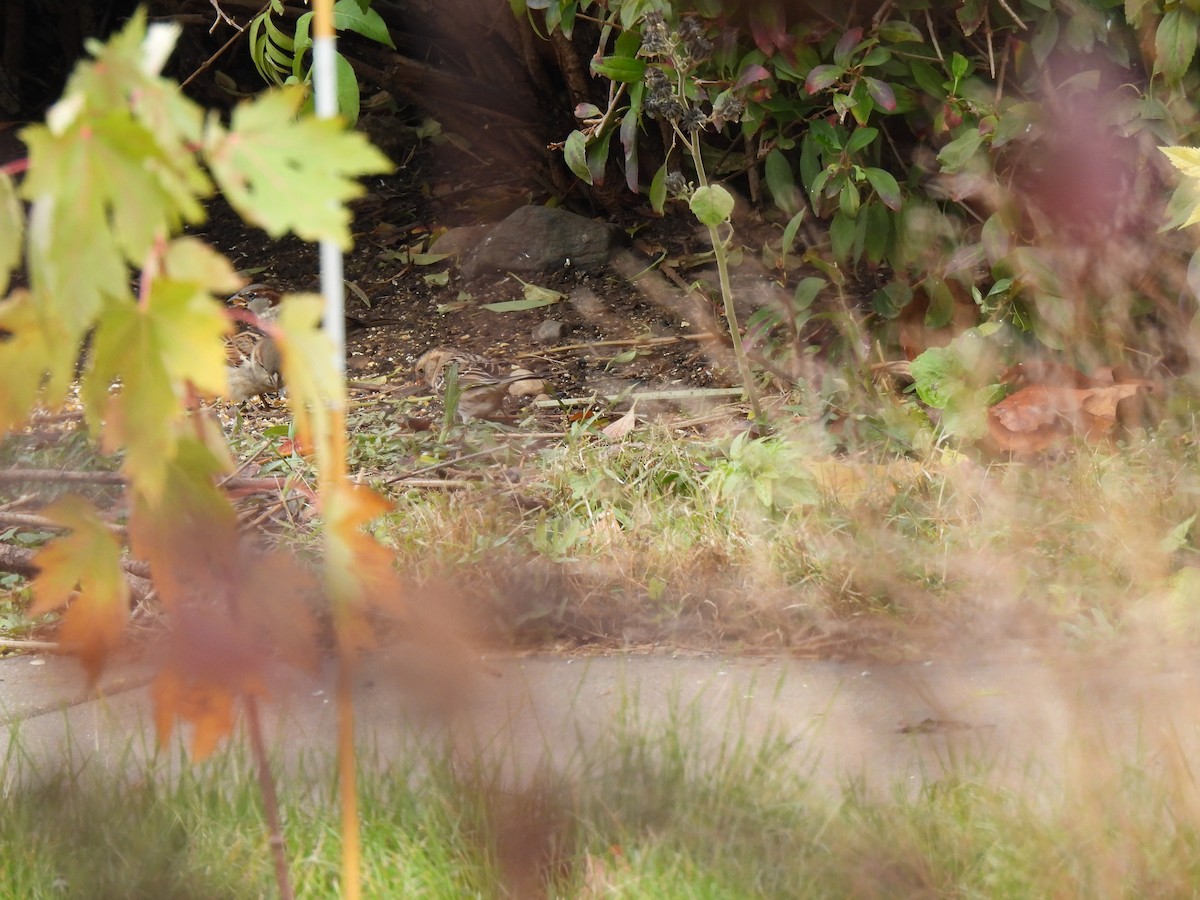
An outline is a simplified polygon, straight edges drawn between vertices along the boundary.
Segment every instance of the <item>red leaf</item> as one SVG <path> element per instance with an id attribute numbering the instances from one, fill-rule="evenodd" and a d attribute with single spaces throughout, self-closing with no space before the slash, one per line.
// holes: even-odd
<path id="1" fill-rule="evenodd" d="M 808 94 L 812 95 L 828 88 L 839 81 L 844 73 L 842 68 L 828 64 L 812 67 L 805 81 L 805 89 Z"/>
<path id="2" fill-rule="evenodd" d="M 775 0 L 766 0 L 755 5 L 750 12 L 749 17 L 750 28 L 756 45 L 768 58 L 786 44 L 788 38 L 782 4 Z"/>
<path id="3" fill-rule="evenodd" d="M 757 64 L 752 64 L 745 67 L 742 71 L 734 87 L 735 90 L 745 87 L 753 83 L 769 79 L 770 75 L 769 71 L 761 65 Z"/>
<path id="4" fill-rule="evenodd" d="M 835 63 L 843 66 L 848 59 L 851 52 L 862 40 L 862 28 L 852 28 L 847 31 L 838 42 L 833 52 L 833 58 Z"/>
<path id="5" fill-rule="evenodd" d="M 872 77 L 865 77 L 868 93 L 877 104 L 889 112 L 895 111 L 896 106 L 896 99 L 893 90 L 887 83 Z"/>

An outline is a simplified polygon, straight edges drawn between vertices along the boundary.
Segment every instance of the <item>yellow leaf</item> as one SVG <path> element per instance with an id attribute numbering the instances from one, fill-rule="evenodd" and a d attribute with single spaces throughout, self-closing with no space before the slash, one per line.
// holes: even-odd
<path id="1" fill-rule="evenodd" d="M 352 616 L 369 608 L 395 614 L 403 609 L 402 585 L 394 567 L 392 552 L 363 530 L 367 523 L 391 510 L 390 503 L 365 487 L 344 481 L 327 483 L 321 497 L 325 520 L 326 577 L 339 614 Z"/>
<path id="2" fill-rule="evenodd" d="M 4 293 L 7 289 L 11 272 L 18 264 L 20 260 L 24 221 L 23 213 L 10 176 L 0 172 L 0 294 Z"/>
<path id="3" fill-rule="evenodd" d="M 199 239 L 191 237 L 180 237 L 170 243 L 164 257 L 164 270 L 167 276 L 176 282 L 187 282 L 216 294 L 229 295 L 244 286 L 244 282 L 227 258 Z"/>
<path id="4" fill-rule="evenodd" d="M 237 557 L 238 536 L 236 512 L 228 499 L 215 485 L 214 477 L 220 470 L 219 462 L 210 451 L 194 438 L 179 440 L 177 457 L 165 464 L 157 492 L 135 491 L 129 526 L 131 544 L 134 554 L 150 563 L 159 597 L 169 610 L 180 608 L 195 597 L 196 590 L 214 595 L 213 574 L 226 572 Z"/>
<path id="5" fill-rule="evenodd" d="M 121 564 L 121 546 L 90 504 L 78 496 L 67 496 L 45 510 L 46 517 L 71 532 L 48 542 L 35 556 L 34 563 L 40 570 L 32 585 L 34 600 L 29 615 L 37 616 L 70 602 L 60 632 L 60 640 L 65 649 L 79 656 L 91 680 L 97 679 L 107 657 L 122 635 L 129 612 L 129 588 Z"/>
<path id="6" fill-rule="evenodd" d="M 45 386 L 46 402 L 56 407 L 64 397 L 74 371 L 75 352 L 78 345 L 58 329 L 53 321 L 42 315 L 31 295 L 24 291 L 17 291 L 0 303 L 0 329 L 9 332 L 9 337 L 0 337 L 0 370 L 3 374 L 3 388 L 0 392 L 0 432 L 7 431 L 25 419 L 43 387 L 43 382 L 48 372 L 50 376 Z"/>
<path id="7" fill-rule="evenodd" d="M 91 365 L 81 380 L 80 397 L 94 430 L 100 430 L 102 447 L 108 452 L 126 448 L 125 470 L 134 481 L 136 490 L 154 494 L 161 489 L 166 466 L 175 457 L 178 427 L 184 416 L 183 402 L 170 376 L 170 372 L 163 348 L 164 317 L 154 308 L 126 301 L 112 301 L 95 334 Z"/>
<path id="8" fill-rule="evenodd" d="M 345 379 L 337 366 L 332 342 L 319 326 L 322 310 L 322 299 L 315 294 L 288 295 L 282 304 L 278 322 L 279 344 L 283 365 L 283 373 L 295 419 L 296 431 L 301 444 L 314 449 L 319 467 L 327 476 L 340 466 L 343 455 L 343 422 L 331 411 L 345 409 Z"/>
<path id="9" fill-rule="evenodd" d="M 1172 163 L 1189 178 L 1200 178 L 1200 148 L 1180 146 L 1171 146 L 1160 148 Z"/>
<path id="10" fill-rule="evenodd" d="M 223 393 L 227 386 L 226 359 L 222 336 L 230 330 L 230 323 L 219 304 L 214 302 L 208 291 L 196 283 L 158 278 L 153 284 L 146 308 L 152 350 L 169 376 L 172 395 L 182 401 L 185 383 L 191 382 L 203 393 L 214 396 Z"/>

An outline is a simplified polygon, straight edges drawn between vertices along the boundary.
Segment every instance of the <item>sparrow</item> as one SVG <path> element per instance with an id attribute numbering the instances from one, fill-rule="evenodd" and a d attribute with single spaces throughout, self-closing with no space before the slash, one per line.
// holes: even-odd
<path id="1" fill-rule="evenodd" d="M 274 321 L 278 317 L 281 306 L 282 294 L 279 290 L 268 284 L 256 283 L 244 288 L 229 299 L 228 304 L 246 309 L 262 320 L 268 322 Z M 344 314 L 345 330 L 349 332 L 392 324 L 406 324 L 404 320 L 392 318 L 384 318 L 367 320 Z"/>
<path id="2" fill-rule="evenodd" d="M 252 397 L 279 391 L 282 387 L 281 362 L 278 348 L 266 331 L 252 323 L 237 319 L 235 333 L 225 339 L 225 347 L 230 399 L 239 404 Z M 255 284 L 241 290 L 226 301 L 231 308 L 245 310 L 253 314 L 260 323 L 270 324 L 278 317 L 281 298 L 280 292 L 266 285 Z"/>
<path id="3" fill-rule="evenodd" d="M 254 396 L 277 392 L 282 389 L 281 358 L 275 342 L 264 332 L 252 326 L 248 326 L 226 339 L 225 346 L 230 398 L 238 404 Z"/>
<path id="4" fill-rule="evenodd" d="M 227 300 L 227 304 L 235 308 L 245 309 L 264 322 L 274 322 L 278 317 L 281 307 L 282 293 L 270 285 L 258 283 L 249 285 L 233 295 Z"/>
<path id="5" fill-rule="evenodd" d="M 425 352 L 416 362 L 414 371 L 432 390 L 445 393 L 451 370 L 455 370 L 460 391 L 456 412 L 463 422 L 479 419 L 496 418 L 501 412 L 506 398 L 518 383 L 540 382 L 540 376 L 526 370 L 514 369 L 507 373 L 499 363 L 484 356 L 455 348 L 439 347 Z M 533 384 L 523 384 L 519 393 L 525 394 Z"/>

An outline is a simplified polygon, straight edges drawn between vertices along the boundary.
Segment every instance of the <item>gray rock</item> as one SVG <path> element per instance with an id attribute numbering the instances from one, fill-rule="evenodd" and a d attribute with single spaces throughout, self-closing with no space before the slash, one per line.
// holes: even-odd
<path id="1" fill-rule="evenodd" d="M 446 254 L 459 256 L 479 245 L 486 237 L 491 230 L 493 226 L 489 225 L 465 226 L 449 229 L 438 237 L 430 246 L 429 253 Z"/>
<path id="2" fill-rule="evenodd" d="M 557 271 L 567 268 L 585 270 L 595 269 L 607 262 L 619 232 L 615 226 L 599 223 L 567 211 L 541 206 L 526 206 L 517 210 L 492 228 L 490 232 L 474 249 L 463 255 L 462 274 L 468 281 L 491 272 L 511 272 L 523 275 Z"/>
<path id="3" fill-rule="evenodd" d="M 567 325 L 560 320 L 549 319 L 532 328 L 531 337 L 535 343 L 544 344 L 555 344 L 563 338 L 568 329 Z"/>

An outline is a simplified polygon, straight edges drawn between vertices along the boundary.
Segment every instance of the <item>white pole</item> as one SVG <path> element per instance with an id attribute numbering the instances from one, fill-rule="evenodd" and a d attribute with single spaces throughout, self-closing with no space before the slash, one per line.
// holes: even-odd
<path id="1" fill-rule="evenodd" d="M 334 363 L 339 373 L 345 374 L 345 335 L 343 258 L 340 246 L 335 241 L 321 240 L 319 245 L 320 283 L 325 302 L 323 327 L 333 344 L 335 357 Z M 318 118 L 332 118 L 338 114 L 336 94 L 336 37 L 330 27 L 330 34 L 315 33 L 313 44 L 314 64 L 313 72 L 315 95 L 315 108 Z M 344 398 L 339 394 L 336 403 L 344 405 Z"/>

